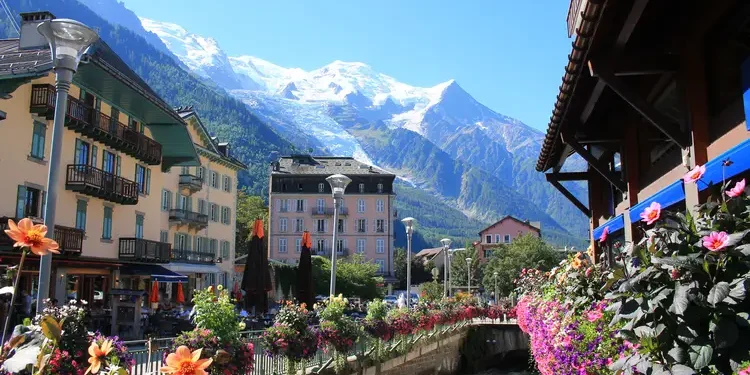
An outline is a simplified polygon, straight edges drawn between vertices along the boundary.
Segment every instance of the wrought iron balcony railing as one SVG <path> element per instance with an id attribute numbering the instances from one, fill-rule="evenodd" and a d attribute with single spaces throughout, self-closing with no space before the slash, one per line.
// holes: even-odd
<path id="1" fill-rule="evenodd" d="M 193 263 L 214 264 L 215 262 L 215 254 L 212 252 L 200 251 L 181 249 L 173 249 L 171 260 L 177 262 Z"/>
<path id="2" fill-rule="evenodd" d="M 128 205 L 133 205 L 138 203 L 138 186 L 136 182 L 124 178 L 89 165 L 75 164 L 67 166 L 66 177 L 66 189 L 78 192 L 117 203 Z"/>
<path id="3" fill-rule="evenodd" d="M 185 225 L 197 227 L 198 229 L 202 229 L 208 226 L 208 215 L 199 213 L 184 209 L 171 209 L 169 212 L 169 221 L 174 224 L 181 225 Z"/>
<path id="4" fill-rule="evenodd" d="M 171 248 L 171 244 L 139 238 L 120 238 L 119 243 L 119 258 L 123 260 L 129 260 L 142 262 L 165 263 L 169 263 L 170 259 Z"/>

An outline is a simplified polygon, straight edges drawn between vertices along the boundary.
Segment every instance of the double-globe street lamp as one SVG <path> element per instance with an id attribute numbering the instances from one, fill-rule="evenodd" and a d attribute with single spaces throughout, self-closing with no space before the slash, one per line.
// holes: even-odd
<path id="1" fill-rule="evenodd" d="M 448 263 L 448 254 L 449 248 L 452 242 L 452 240 L 448 238 L 443 238 L 441 242 L 443 246 L 444 270 L 444 297 L 448 297 L 448 268 L 449 270 Z"/>
<path id="2" fill-rule="evenodd" d="M 44 209 L 44 223 L 48 228 L 47 237 L 54 239 L 54 231 L 59 174 L 61 169 L 59 165 L 61 157 L 64 126 L 67 104 L 67 98 L 73 76 L 77 69 L 83 55 L 86 51 L 99 37 L 96 32 L 80 22 L 68 19 L 56 19 L 43 22 L 37 28 L 38 32 L 45 37 L 50 46 L 55 76 L 56 99 L 47 182 L 47 197 Z M 36 306 L 36 311 L 41 312 L 44 307 L 44 302 L 49 296 L 49 288 L 52 262 L 51 255 L 47 254 L 41 257 L 40 264 L 39 282 Z"/>
<path id="3" fill-rule="evenodd" d="M 326 178 L 326 181 L 330 184 L 334 203 L 333 218 L 334 223 L 332 239 L 333 243 L 331 254 L 331 265 L 330 288 L 330 296 L 335 296 L 336 276 L 336 268 L 337 244 L 338 220 L 338 210 L 343 200 L 346 187 L 351 181 L 350 177 L 340 174 L 335 174 Z"/>
<path id="4" fill-rule="evenodd" d="M 411 256 L 412 248 L 411 250 L 412 240 L 413 226 L 415 219 L 411 217 L 406 218 L 402 219 L 406 229 L 407 239 L 406 265 L 407 269 L 406 288 L 406 306 L 408 310 L 411 304 Z"/>

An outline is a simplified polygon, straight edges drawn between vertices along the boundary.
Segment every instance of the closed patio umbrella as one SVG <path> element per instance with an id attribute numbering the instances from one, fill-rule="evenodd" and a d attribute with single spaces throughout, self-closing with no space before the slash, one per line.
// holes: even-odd
<path id="1" fill-rule="evenodd" d="M 178 283 L 177 285 L 177 289 L 175 302 L 178 304 L 184 304 L 185 302 L 185 297 L 184 295 L 182 283 Z"/>
<path id="2" fill-rule="evenodd" d="M 305 303 L 308 309 L 312 309 L 314 302 L 314 289 L 312 271 L 311 248 L 312 244 L 310 234 L 308 231 L 304 231 L 302 236 L 300 260 L 299 261 L 297 277 L 297 298 L 300 303 Z"/>
<path id="3" fill-rule="evenodd" d="M 259 219 L 255 221 L 247 256 L 245 270 L 243 275 L 242 288 L 246 292 L 245 299 L 245 307 L 248 312 L 255 308 L 255 314 L 261 314 L 266 312 L 268 308 L 268 299 L 267 292 L 271 290 L 270 275 L 268 267 L 268 259 L 263 240 L 264 234 L 263 225 L 263 221 Z"/>
<path id="4" fill-rule="evenodd" d="M 158 307 L 159 299 L 158 282 L 153 280 L 152 284 L 152 288 L 151 293 L 149 297 L 149 301 L 151 304 L 152 309 L 156 309 Z"/>

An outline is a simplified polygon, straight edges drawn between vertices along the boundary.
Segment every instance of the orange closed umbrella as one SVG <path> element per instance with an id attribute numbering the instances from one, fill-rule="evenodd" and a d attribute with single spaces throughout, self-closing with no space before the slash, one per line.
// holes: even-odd
<path id="1" fill-rule="evenodd" d="M 185 303 L 185 293 L 182 292 L 182 283 L 177 283 L 177 297 L 175 300 L 176 303 L 181 305 Z"/>
<path id="2" fill-rule="evenodd" d="M 153 309 L 155 309 L 158 305 L 159 299 L 158 286 L 158 282 L 153 280 L 152 284 L 152 288 L 149 300 Z"/>

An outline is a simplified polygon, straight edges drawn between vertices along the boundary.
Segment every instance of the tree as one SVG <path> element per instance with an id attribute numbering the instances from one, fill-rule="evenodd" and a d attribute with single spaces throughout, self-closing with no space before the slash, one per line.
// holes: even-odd
<path id="1" fill-rule="evenodd" d="M 440 271 L 436 268 L 431 268 L 431 272 L 433 279 L 432 281 L 421 284 L 422 291 L 421 295 L 421 299 L 429 302 L 438 301 L 443 297 L 444 291 L 443 285 L 440 281 Z"/>
<path id="2" fill-rule="evenodd" d="M 406 265 L 406 250 L 402 248 L 396 248 L 394 262 L 394 266 L 395 276 L 398 281 L 397 289 L 404 290 L 406 289 L 407 268 Z M 416 259 L 412 253 L 411 278 L 412 285 L 425 283 L 432 280 L 432 276 L 430 272 L 429 264 L 426 266 L 421 259 Z"/>
<path id="3" fill-rule="evenodd" d="M 482 281 L 482 284 L 486 290 L 494 293 L 495 281 L 494 272 L 498 273 L 497 279 L 498 295 L 507 296 L 514 290 L 513 282 L 524 268 L 530 269 L 534 268 L 546 271 L 557 265 L 564 256 L 540 238 L 531 234 L 527 234 L 516 238 L 509 245 L 501 245 L 495 249 L 487 264 Z"/>
<path id="4" fill-rule="evenodd" d="M 337 260 L 336 279 L 336 294 L 340 293 L 349 297 L 358 297 L 366 300 L 370 300 L 382 297 L 383 293 L 380 286 L 383 282 L 383 278 L 377 275 L 379 266 L 373 262 L 366 260 L 362 255 L 356 254 L 351 256 Z M 331 264 L 330 260 L 324 257 L 314 256 L 312 259 L 312 271 L 316 294 L 325 296 L 329 295 Z"/>
<path id="5" fill-rule="evenodd" d="M 268 233 L 268 209 L 261 196 L 253 196 L 248 194 L 244 191 L 238 191 L 237 201 L 236 224 L 237 233 L 236 236 L 236 256 L 247 254 L 249 242 L 251 238 L 253 226 L 256 219 L 262 219 L 264 224 L 264 232 Z M 264 237 L 266 242 L 268 237 Z"/>
<path id="6" fill-rule="evenodd" d="M 465 246 L 466 250 L 454 253 L 450 264 L 451 266 L 451 272 L 450 274 L 453 287 L 461 287 L 466 288 L 467 284 L 467 265 L 466 258 L 471 258 L 471 280 L 472 290 L 476 290 L 476 287 L 481 286 L 479 282 L 482 278 L 484 272 L 485 262 L 480 261 L 477 251 L 469 242 Z"/>

